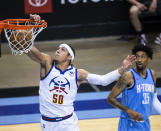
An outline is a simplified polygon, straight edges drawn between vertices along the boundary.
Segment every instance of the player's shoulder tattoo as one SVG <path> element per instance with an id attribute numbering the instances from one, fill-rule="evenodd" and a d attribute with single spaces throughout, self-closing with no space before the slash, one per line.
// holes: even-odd
<path id="1" fill-rule="evenodd" d="M 128 87 L 130 82 L 131 76 L 130 72 L 126 72 L 128 73 L 125 73 L 121 76 L 117 82 L 116 87 L 119 89 L 127 88 Z"/>

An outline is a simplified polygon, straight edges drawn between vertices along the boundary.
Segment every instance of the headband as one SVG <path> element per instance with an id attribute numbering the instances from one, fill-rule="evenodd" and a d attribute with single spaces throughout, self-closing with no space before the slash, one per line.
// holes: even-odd
<path id="1" fill-rule="evenodd" d="M 68 45 L 64 43 L 65 44 L 60 44 L 59 47 L 65 47 L 68 51 L 69 53 L 72 57 L 72 62 L 74 59 L 74 53 L 69 45 Z"/>

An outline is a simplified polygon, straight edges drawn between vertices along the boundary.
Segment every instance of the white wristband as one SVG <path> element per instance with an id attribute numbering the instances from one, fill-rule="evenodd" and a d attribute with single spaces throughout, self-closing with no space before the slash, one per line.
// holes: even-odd
<path id="1" fill-rule="evenodd" d="M 87 78 L 86 78 L 90 84 L 97 85 L 107 86 L 108 85 L 115 81 L 120 77 L 120 74 L 118 70 L 119 69 L 115 70 L 111 72 L 104 75 L 90 74 L 88 74 Z"/>

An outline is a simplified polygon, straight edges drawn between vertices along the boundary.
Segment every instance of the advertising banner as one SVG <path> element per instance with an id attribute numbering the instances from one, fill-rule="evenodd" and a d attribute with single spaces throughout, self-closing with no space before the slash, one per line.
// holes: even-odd
<path id="1" fill-rule="evenodd" d="M 24 0 L 25 8 L 25 14 L 28 14 L 32 13 L 30 14 L 35 13 L 52 13 L 52 9 L 53 11 L 52 6 L 52 0 Z"/>

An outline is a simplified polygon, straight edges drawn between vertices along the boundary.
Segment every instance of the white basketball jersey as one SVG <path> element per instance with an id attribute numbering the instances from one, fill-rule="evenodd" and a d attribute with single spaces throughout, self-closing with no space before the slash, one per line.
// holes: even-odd
<path id="1" fill-rule="evenodd" d="M 71 66 L 69 66 L 69 68 L 64 71 L 62 71 L 54 65 L 53 65 L 48 74 L 42 79 L 40 81 L 39 97 L 40 101 L 40 111 L 42 115 L 49 117 L 62 117 L 71 114 L 74 110 L 73 103 L 75 99 L 77 92 L 78 87 L 77 82 L 77 69 Z"/>

